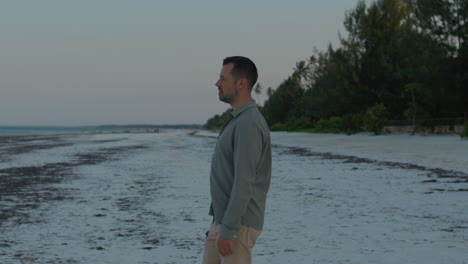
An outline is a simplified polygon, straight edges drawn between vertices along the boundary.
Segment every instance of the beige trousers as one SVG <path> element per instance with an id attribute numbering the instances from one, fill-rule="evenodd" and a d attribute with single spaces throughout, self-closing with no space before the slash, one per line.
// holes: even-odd
<path id="1" fill-rule="evenodd" d="M 210 228 L 205 244 L 203 255 L 203 264 L 252 264 L 252 249 L 255 243 L 261 232 L 261 231 L 255 229 L 244 225 L 241 226 L 236 239 L 233 244 L 233 254 L 223 257 L 219 254 L 216 245 L 217 238 L 219 237 L 220 229 L 221 225 L 213 223 Z"/>

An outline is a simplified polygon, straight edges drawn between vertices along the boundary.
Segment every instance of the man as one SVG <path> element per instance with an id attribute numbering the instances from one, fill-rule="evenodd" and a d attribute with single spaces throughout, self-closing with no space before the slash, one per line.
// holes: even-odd
<path id="1" fill-rule="evenodd" d="M 251 97 L 251 91 L 257 80 L 258 75 L 255 64 L 248 58 L 236 56 L 224 59 L 219 79 L 215 84 L 218 88 L 219 99 L 231 105 L 232 109 L 229 114 L 229 120 L 221 131 L 212 157 L 210 179 L 210 190 L 212 201 L 210 208 L 210 214 L 214 219 L 207 236 L 203 256 L 203 264 L 209 264 L 221 263 L 226 264 L 246 264 L 251 263 L 252 255 L 252 249 L 263 227 L 266 198 L 270 183 L 271 173 L 271 144 L 268 126 Z"/>

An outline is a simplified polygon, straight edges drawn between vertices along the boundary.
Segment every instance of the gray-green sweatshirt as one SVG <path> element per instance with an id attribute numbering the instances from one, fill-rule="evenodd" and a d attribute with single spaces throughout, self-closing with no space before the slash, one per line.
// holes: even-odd
<path id="1" fill-rule="evenodd" d="M 214 216 L 216 223 L 221 224 L 220 236 L 229 239 L 236 239 L 236 234 L 242 224 L 259 230 L 263 228 L 266 198 L 270 183 L 271 175 L 271 149 L 270 134 L 267 123 L 257 108 L 255 101 L 252 101 L 230 112 L 228 122 L 221 131 L 212 158 L 210 180 L 210 190 L 212 201 L 209 214 Z"/>

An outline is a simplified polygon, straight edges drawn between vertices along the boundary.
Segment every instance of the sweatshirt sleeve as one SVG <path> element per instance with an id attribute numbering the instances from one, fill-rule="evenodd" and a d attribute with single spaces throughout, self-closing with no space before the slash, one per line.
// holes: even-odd
<path id="1" fill-rule="evenodd" d="M 229 239 L 236 239 L 236 235 L 240 228 L 241 222 L 241 218 L 245 213 L 250 200 L 251 200 L 256 175 L 257 165 L 260 159 L 262 151 L 262 135 L 259 128 L 254 123 L 240 122 L 236 128 L 233 145 L 234 145 L 234 183 L 231 192 L 230 199 L 221 224 L 220 236 Z"/>

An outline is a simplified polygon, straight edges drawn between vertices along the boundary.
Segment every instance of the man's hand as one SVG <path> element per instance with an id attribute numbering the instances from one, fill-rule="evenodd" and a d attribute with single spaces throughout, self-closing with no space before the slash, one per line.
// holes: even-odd
<path id="1" fill-rule="evenodd" d="M 219 254 L 224 257 L 232 254 L 233 252 L 233 240 L 222 238 L 224 237 L 218 237 L 217 241 L 216 241 Z"/>

